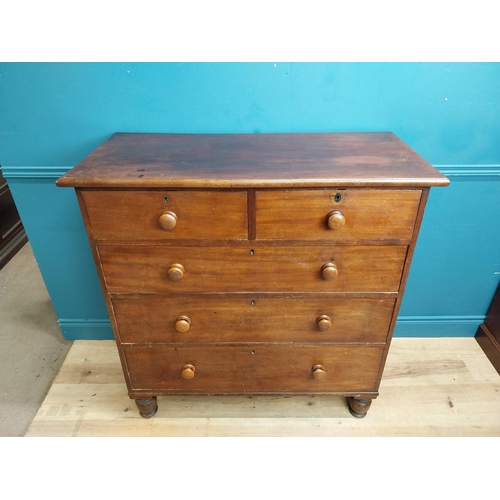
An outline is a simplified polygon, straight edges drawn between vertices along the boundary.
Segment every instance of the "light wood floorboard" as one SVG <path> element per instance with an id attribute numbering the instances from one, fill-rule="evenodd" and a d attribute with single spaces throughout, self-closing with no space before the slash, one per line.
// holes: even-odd
<path id="1" fill-rule="evenodd" d="M 473 338 L 413 339 L 393 339 L 380 389 L 380 396 L 375 400 L 366 418 L 357 420 L 349 415 L 345 398 L 327 397 L 308 397 L 182 396 L 158 397 L 159 411 L 153 419 L 144 419 L 139 416 L 134 403 L 128 397 L 115 344 L 111 341 L 75 341 L 50 390 L 25 436 L 355 436 L 500 436 L 500 377 Z"/>

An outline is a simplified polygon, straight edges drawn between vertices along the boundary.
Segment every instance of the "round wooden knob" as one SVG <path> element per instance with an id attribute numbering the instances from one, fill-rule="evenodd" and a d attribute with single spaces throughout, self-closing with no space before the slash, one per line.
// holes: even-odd
<path id="1" fill-rule="evenodd" d="M 321 380 L 326 377 L 326 372 L 325 368 L 321 365 L 314 365 L 312 368 L 312 374 L 314 379 L 317 380 Z"/>
<path id="2" fill-rule="evenodd" d="M 177 281 L 182 279 L 185 271 L 184 267 L 180 264 L 176 263 L 170 266 L 167 272 L 168 278 L 173 281 Z"/>
<path id="3" fill-rule="evenodd" d="M 330 317 L 326 315 L 320 315 L 316 320 L 318 330 L 322 331 L 326 331 L 330 329 L 332 327 L 332 323 Z"/>
<path id="4" fill-rule="evenodd" d="M 170 211 L 165 211 L 160 215 L 159 219 L 159 223 L 161 227 L 165 230 L 171 230 L 175 228 L 177 220 L 177 217 L 175 213 Z"/>
<path id="5" fill-rule="evenodd" d="M 346 222 L 345 217 L 340 211 L 336 210 L 331 212 L 327 215 L 327 223 L 329 228 L 332 229 L 338 229 L 344 226 Z"/>
<path id="6" fill-rule="evenodd" d="M 321 272 L 324 280 L 331 280 L 335 279 L 338 275 L 338 270 L 335 264 L 330 262 L 329 263 L 325 263 L 321 268 Z"/>
<path id="7" fill-rule="evenodd" d="M 190 328 L 191 322 L 190 318 L 187 316 L 179 316 L 176 320 L 175 324 L 175 328 L 178 332 L 183 333 L 187 332 Z"/>
<path id="8" fill-rule="evenodd" d="M 182 377 L 185 379 L 191 379 L 194 377 L 195 373 L 195 368 L 194 366 L 190 364 L 185 364 L 182 371 Z"/>

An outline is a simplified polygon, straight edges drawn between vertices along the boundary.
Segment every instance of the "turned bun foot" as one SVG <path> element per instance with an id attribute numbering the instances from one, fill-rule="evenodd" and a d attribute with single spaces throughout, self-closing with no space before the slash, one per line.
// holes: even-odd
<path id="1" fill-rule="evenodd" d="M 150 418 L 154 416 L 158 411 L 157 398 L 158 397 L 154 396 L 146 399 L 136 399 L 135 402 L 141 416 L 145 418 Z"/>
<path id="2" fill-rule="evenodd" d="M 348 403 L 349 401 L 349 410 L 352 416 L 357 418 L 361 418 L 365 417 L 371 405 L 372 401 L 371 399 L 365 399 L 349 398 Z"/>

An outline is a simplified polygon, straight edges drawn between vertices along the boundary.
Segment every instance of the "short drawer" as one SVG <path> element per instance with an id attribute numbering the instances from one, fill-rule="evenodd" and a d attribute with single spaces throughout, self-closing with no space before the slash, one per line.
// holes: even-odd
<path id="1" fill-rule="evenodd" d="M 122 295 L 111 298 L 118 325 L 120 340 L 124 343 L 146 343 L 275 342 L 385 342 L 394 306 L 394 299 L 368 299 L 281 297 L 188 297 L 152 295 L 137 297 Z"/>
<path id="2" fill-rule="evenodd" d="M 265 240 L 270 239 L 293 239 L 307 240 L 324 239 L 340 242 L 362 242 L 366 240 L 393 240 L 407 242 L 411 239 L 421 195 L 421 190 L 352 189 L 302 190 L 272 190 L 256 192 L 256 238 Z"/>
<path id="3" fill-rule="evenodd" d="M 155 240 L 208 239 L 248 239 L 247 199 L 246 191 L 133 191 L 112 190 L 102 191 L 86 190 L 82 191 L 93 237 L 97 240 Z"/>
<path id="4" fill-rule="evenodd" d="M 407 248 L 400 246 L 315 246 L 281 247 L 267 246 L 209 247 L 149 246 L 131 245 L 105 245 L 98 248 L 107 289 L 109 293 L 180 292 L 379 292 L 398 292 Z"/>
<path id="5" fill-rule="evenodd" d="M 357 345 L 339 346 L 320 346 L 297 344 L 265 345 L 236 346 L 190 347 L 178 346 L 132 347 L 124 350 L 129 373 L 132 390 L 154 391 L 158 394 L 181 393 L 239 394 L 244 393 L 288 393 L 369 392 L 377 390 L 379 368 L 385 346 L 361 346 Z"/>

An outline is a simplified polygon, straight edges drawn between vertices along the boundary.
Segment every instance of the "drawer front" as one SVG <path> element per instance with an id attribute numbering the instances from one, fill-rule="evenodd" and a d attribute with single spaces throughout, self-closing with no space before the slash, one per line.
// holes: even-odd
<path id="1" fill-rule="evenodd" d="M 192 247 L 117 245 L 104 245 L 98 249 L 108 291 L 112 293 L 177 292 L 341 292 L 394 292 L 398 291 L 407 248 L 400 246 L 347 246 L 341 247 L 325 246 L 273 247 Z"/>
<path id="2" fill-rule="evenodd" d="M 130 239 L 139 240 L 222 239 L 248 239 L 247 193 L 243 191 L 96 191 L 83 191 L 83 194 L 93 236 L 97 240 Z M 169 228 L 174 222 L 176 226 Z M 160 221 L 166 228 L 162 228 Z"/>
<path id="3" fill-rule="evenodd" d="M 225 346 L 177 347 L 158 346 L 154 347 L 133 347 L 124 350 L 130 375 L 132 390 L 156 391 L 160 393 L 207 393 L 215 394 L 257 392 L 271 392 L 275 393 L 290 392 L 318 393 L 327 392 L 369 392 L 377 390 L 377 379 L 384 346 L 361 346 L 357 345 L 339 346 L 320 346 L 297 344 L 282 344 L 229 347 Z M 321 365 L 326 373 L 320 381 L 313 378 L 313 368 L 317 365 Z M 183 378 L 182 373 L 186 365 L 194 366 L 194 377 L 190 379 Z"/>
<path id="4" fill-rule="evenodd" d="M 397 240 L 409 241 L 412 235 L 421 194 L 421 190 L 395 190 L 355 189 L 333 190 L 273 190 L 256 192 L 256 239 L 299 239 L 303 240 L 326 239 L 338 242 L 359 242 L 376 239 Z"/>
<path id="5" fill-rule="evenodd" d="M 334 298 L 307 299 L 301 298 L 274 298 L 264 297 L 244 298 L 188 297 L 151 295 L 143 297 L 115 296 L 112 301 L 118 325 L 120 338 L 123 343 L 163 343 L 258 342 L 385 342 L 395 302 L 393 299 L 356 299 Z"/>

